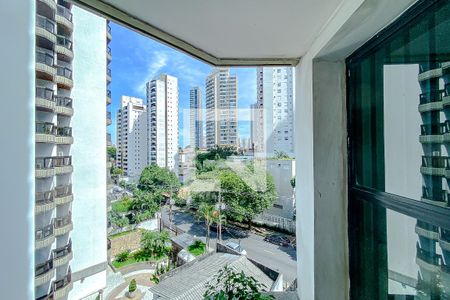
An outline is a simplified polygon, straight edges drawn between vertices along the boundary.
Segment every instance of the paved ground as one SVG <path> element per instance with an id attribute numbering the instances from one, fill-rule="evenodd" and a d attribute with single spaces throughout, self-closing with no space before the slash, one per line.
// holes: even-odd
<path id="1" fill-rule="evenodd" d="M 247 256 L 261 263 L 266 266 L 283 273 L 285 282 L 290 282 L 297 277 L 296 270 L 296 251 L 292 246 L 288 247 L 281 247 L 264 241 L 262 236 L 246 232 L 247 237 L 240 238 L 231 232 L 232 233 L 223 233 L 222 237 L 225 242 L 231 240 L 241 244 L 241 245 L 247 252 Z M 206 229 L 203 221 L 196 220 L 192 215 L 182 212 L 175 211 L 173 214 L 173 223 L 182 230 L 192 235 L 199 236 L 206 236 Z M 162 216 L 165 221 L 169 220 L 169 210 L 164 208 Z M 211 246 L 215 248 L 216 232 L 211 232 Z"/>

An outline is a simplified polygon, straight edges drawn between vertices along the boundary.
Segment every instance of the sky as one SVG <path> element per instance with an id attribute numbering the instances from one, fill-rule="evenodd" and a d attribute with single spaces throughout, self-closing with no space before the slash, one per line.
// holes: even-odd
<path id="1" fill-rule="evenodd" d="M 113 123 L 107 128 L 112 136 L 112 142 L 116 145 L 116 115 L 122 95 L 137 97 L 146 100 L 145 87 L 146 83 L 164 73 L 177 77 L 179 88 L 179 124 L 180 146 L 185 148 L 189 143 L 189 137 L 186 133 L 189 125 L 188 120 L 182 113 L 189 108 L 189 88 L 199 86 L 202 90 L 203 106 L 205 102 L 205 77 L 213 70 L 211 66 L 198 60 L 133 31 L 111 22 L 112 38 L 110 45 L 112 52 L 112 61 L 110 65 L 112 73 L 112 81 L 110 85 L 112 96 L 112 104 L 108 107 L 112 114 Z M 250 105 L 256 102 L 256 68 L 231 68 L 229 73 L 238 75 L 238 100 L 239 114 L 238 119 L 239 138 L 246 138 L 250 137 L 250 120 L 249 111 Z"/>

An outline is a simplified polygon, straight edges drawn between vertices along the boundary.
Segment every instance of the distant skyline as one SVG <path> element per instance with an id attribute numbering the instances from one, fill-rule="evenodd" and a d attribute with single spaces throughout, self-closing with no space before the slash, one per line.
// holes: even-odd
<path id="1" fill-rule="evenodd" d="M 113 144 L 116 144 L 116 115 L 122 95 L 146 99 L 145 84 L 163 72 L 178 78 L 179 88 L 179 111 L 180 129 L 179 145 L 184 148 L 189 142 L 188 130 L 185 130 L 184 126 L 189 126 L 183 114 L 185 109 L 189 109 L 189 91 L 191 87 L 199 86 L 204 96 L 205 88 L 205 78 L 213 68 L 209 65 L 142 35 L 126 28 L 111 22 L 112 38 L 110 45 L 112 52 L 112 61 L 110 65 L 112 72 L 112 82 L 110 86 L 112 94 L 112 103 L 109 108 L 112 113 L 113 126 L 108 126 L 108 131 L 111 135 Z M 256 68 L 230 68 L 231 74 L 237 74 L 238 80 L 239 133 L 239 138 L 250 138 L 250 116 L 249 111 L 250 105 L 256 102 Z"/>

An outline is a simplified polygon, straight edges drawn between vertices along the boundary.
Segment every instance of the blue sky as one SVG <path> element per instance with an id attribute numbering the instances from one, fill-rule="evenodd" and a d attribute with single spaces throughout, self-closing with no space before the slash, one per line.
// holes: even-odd
<path id="1" fill-rule="evenodd" d="M 204 96 L 205 80 L 206 76 L 211 72 L 212 67 L 185 54 L 119 25 L 111 23 L 112 33 L 112 40 L 110 44 L 112 51 L 112 61 L 110 67 L 112 71 L 112 82 L 110 86 L 112 94 L 112 104 L 108 107 L 112 114 L 113 124 L 107 128 L 112 135 L 112 140 L 115 145 L 116 139 L 115 117 L 122 95 L 138 97 L 145 100 L 145 84 L 163 72 L 178 78 L 179 89 L 180 133 L 180 146 L 185 147 L 189 141 L 188 137 L 184 138 L 184 121 L 183 110 L 189 108 L 189 88 L 195 86 L 201 86 Z M 240 109 L 239 114 L 239 137 L 249 138 L 250 133 L 250 126 L 248 109 L 252 103 L 256 102 L 256 68 L 231 68 L 231 73 L 238 76 L 238 105 Z"/>

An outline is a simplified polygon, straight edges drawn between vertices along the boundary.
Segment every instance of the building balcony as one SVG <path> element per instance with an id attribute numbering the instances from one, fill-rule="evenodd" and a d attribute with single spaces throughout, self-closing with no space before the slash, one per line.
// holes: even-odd
<path id="1" fill-rule="evenodd" d="M 72 70 L 70 68 L 61 66 L 56 66 L 57 68 L 57 72 L 55 77 L 55 81 L 59 87 L 66 89 L 71 89 L 73 86 L 72 74 Z"/>
<path id="2" fill-rule="evenodd" d="M 109 24 L 107 24 L 107 34 L 106 32 L 108 42 L 110 42 L 112 39 L 111 28 Z"/>
<path id="3" fill-rule="evenodd" d="M 55 143 L 55 127 L 53 123 L 47 122 L 36 122 L 35 125 L 35 142 L 38 143 Z"/>
<path id="4" fill-rule="evenodd" d="M 51 224 L 44 227 L 40 228 L 35 231 L 35 249 L 40 249 L 48 246 L 52 244 L 55 240 L 53 224 Z"/>
<path id="5" fill-rule="evenodd" d="M 417 250 L 416 263 L 422 268 L 426 270 L 434 273 L 439 271 L 440 270 L 440 266 L 441 256 L 434 253 L 432 253 L 420 248 L 418 242 L 416 246 Z"/>
<path id="6" fill-rule="evenodd" d="M 439 238 L 439 231 L 438 227 L 435 226 L 422 221 L 418 220 L 416 225 L 415 227 L 415 231 L 419 236 L 432 240 L 436 240 L 436 242 Z"/>
<path id="7" fill-rule="evenodd" d="M 71 162 L 71 156 L 55 156 L 57 157 L 53 157 L 53 163 L 55 170 L 55 175 L 69 173 L 73 171 L 73 168 Z"/>
<path id="8" fill-rule="evenodd" d="M 57 38 L 57 43 L 55 48 L 58 55 L 58 59 L 61 59 L 67 62 L 69 62 L 73 59 L 73 55 L 72 42 L 68 37 L 62 35 L 58 35 Z"/>
<path id="9" fill-rule="evenodd" d="M 111 114 L 112 113 L 108 111 L 107 113 L 106 122 L 107 122 L 107 126 L 111 125 L 112 123 Z"/>
<path id="10" fill-rule="evenodd" d="M 72 32 L 73 30 L 72 14 L 70 10 L 70 9 L 67 8 L 61 5 L 57 5 L 57 13 L 55 17 L 57 24 L 63 26 L 67 31 Z"/>
<path id="11" fill-rule="evenodd" d="M 55 274 L 55 270 L 53 267 L 53 261 L 54 260 L 50 259 L 49 260 L 43 263 L 39 264 L 35 266 L 35 286 L 39 286 L 45 283 L 50 281 L 54 276 Z"/>
<path id="12" fill-rule="evenodd" d="M 439 243 L 442 249 L 450 252 L 450 230 L 446 230 L 442 228 L 441 229 L 441 230 L 439 238 Z M 450 263 L 448 263 L 449 264 L 450 266 Z"/>
<path id="13" fill-rule="evenodd" d="M 112 80 L 112 73 L 110 68 L 107 68 L 107 72 L 106 77 L 108 85 Z"/>
<path id="14" fill-rule="evenodd" d="M 54 228 L 55 236 L 60 236 L 65 234 L 69 232 L 73 229 L 73 225 L 71 217 L 71 213 L 70 212 L 67 216 L 60 218 L 56 218 L 54 223 L 55 229 Z"/>
<path id="15" fill-rule="evenodd" d="M 54 67 L 54 59 L 53 55 L 45 51 L 41 50 L 37 50 L 36 53 L 36 74 L 37 78 L 52 81 L 56 73 L 56 69 Z"/>
<path id="16" fill-rule="evenodd" d="M 73 257 L 71 240 L 70 239 L 68 245 L 53 250 L 53 258 L 54 266 L 57 267 L 61 266 L 68 263 Z"/>
<path id="17" fill-rule="evenodd" d="M 446 207 L 448 202 L 448 194 L 446 190 L 434 190 L 423 186 L 422 189 L 422 194 L 421 201 L 435 205 L 442 206 Z"/>
<path id="18" fill-rule="evenodd" d="M 48 41 L 49 45 L 54 45 L 56 42 L 55 27 L 55 23 L 51 20 L 45 17 L 40 15 L 36 15 L 36 34 L 37 38 L 42 38 Z"/>
<path id="19" fill-rule="evenodd" d="M 107 58 L 108 64 L 112 59 L 112 52 L 110 47 L 107 47 Z"/>
<path id="20" fill-rule="evenodd" d="M 49 9 L 54 13 L 56 10 L 57 5 L 56 4 L 55 0 L 38 0 L 37 4 L 39 5 L 37 6 L 45 5 L 48 9 Z M 40 11 L 39 7 L 38 8 L 38 12 Z"/>
<path id="21" fill-rule="evenodd" d="M 433 63 L 430 65 L 424 66 L 420 65 L 420 69 L 418 77 L 418 81 L 420 82 L 428 80 L 442 76 L 442 68 L 440 64 L 436 62 L 437 63 Z"/>
<path id="22" fill-rule="evenodd" d="M 72 99 L 69 97 L 59 96 L 55 96 L 55 109 L 56 113 L 68 116 L 72 116 L 73 114 Z"/>
<path id="23" fill-rule="evenodd" d="M 58 144 L 72 144 L 73 142 L 72 132 L 72 128 L 70 127 L 55 127 L 56 131 L 55 142 Z"/>
<path id="24" fill-rule="evenodd" d="M 35 299 L 38 300 L 54 300 L 54 295 L 52 290 L 49 294 L 44 295 L 37 298 Z"/>
<path id="25" fill-rule="evenodd" d="M 55 170 L 53 166 L 53 158 L 51 157 L 37 157 L 35 160 L 35 177 L 38 178 L 43 178 L 50 177 L 55 175 Z"/>
<path id="26" fill-rule="evenodd" d="M 73 201 L 72 186 L 70 183 L 69 185 L 67 185 L 57 186 L 55 189 L 55 196 L 54 194 L 55 200 L 55 204 L 57 205 L 61 205 L 72 202 Z"/>
<path id="27" fill-rule="evenodd" d="M 37 86 L 36 89 L 36 100 L 35 104 L 37 109 L 39 110 L 51 112 L 55 109 L 56 104 L 54 96 L 54 92 L 53 90 L 49 88 L 41 87 Z"/>
<path id="28" fill-rule="evenodd" d="M 447 157 L 435 156 L 422 156 L 422 160 L 421 173 L 425 175 L 441 176 L 445 176 L 447 165 L 448 167 L 448 159 Z"/>
<path id="29" fill-rule="evenodd" d="M 72 289 L 73 288 L 73 284 L 71 280 L 71 274 L 70 267 L 67 275 L 65 275 L 62 279 L 58 280 L 53 283 L 54 299 L 61 299 L 66 298 L 69 293 Z"/>
<path id="30" fill-rule="evenodd" d="M 437 90 L 426 93 L 422 93 L 419 97 L 420 97 L 419 112 L 426 112 L 431 111 L 442 110 L 443 108 L 443 99 L 444 91 L 442 90 Z M 447 104 L 450 105 L 450 102 Z"/>
<path id="31" fill-rule="evenodd" d="M 48 191 L 44 192 L 36 192 L 35 195 L 35 214 L 39 214 L 45 212 L 53 210 L 55 208 L 54 193 L 53 191 Z"/>
<path id="32" fill-rule="evenodd" d="M 107 105 L 110 105 L 112 103 L 111 92 L 110 90 L 107 90 L 107 97 L 106 101 Z"/>

